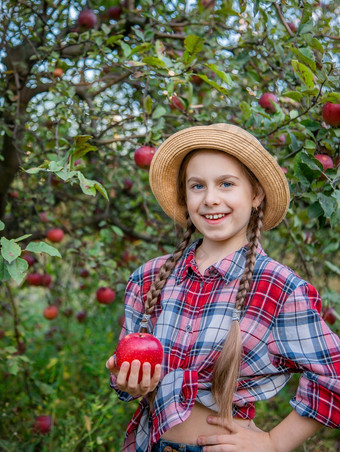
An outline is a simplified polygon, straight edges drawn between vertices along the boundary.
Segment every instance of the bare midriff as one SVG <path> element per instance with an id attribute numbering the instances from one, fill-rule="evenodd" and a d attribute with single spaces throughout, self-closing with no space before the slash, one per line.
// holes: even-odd
<path id="1" fill-rule="evenodd" d="M 174 442 L 187 444 L 196 445 L 198 437 L 202 435 L 207 435 L 205 436 L 227 434 L 231 432 L 225 427 L 208 424 L 207 418 L 210 414 L 216 416 L 216 412 L 196 402 L 189 417 L 183 422 L 176 425 L 162 435 L 163 439 Z M 233 420 L 243 427 L 258 431 L 259 430 L 253 421 L 236 418 Z"/>

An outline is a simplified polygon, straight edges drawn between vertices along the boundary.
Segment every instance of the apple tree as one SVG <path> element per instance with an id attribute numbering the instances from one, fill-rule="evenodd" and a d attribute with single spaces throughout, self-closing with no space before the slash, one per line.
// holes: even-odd
<path id="1" fill-rule="evenodd" d="M 339 56 L 337 52 L 339 7 L 336 2 L 307 0 L 281 2 L 224 0 L 208 1 L 92 0 L 3 0 L 0 28 L 1 51 L 0 108 L 0 206 L 1 232 L 0 278 L 1 328 L 0 333 L 3 380 L 0 389 L 4 395 L 10 385 L 13 389 L 14 405 L 28 420 L 32 410 L 40 418 L 48 407 L 58 423 L 47 422 L 49 432 L 67 425 L 74 435 L 53 435 L 53 448 L 96 447 L 113 441 L 109 427 L 92 437 L 96 413 L 106 396 L 104 362 L 117 338 L 122 320 L 124 287 L 131 271 L 149 258 L 172 251 L 183 231 L 165 216 L 153 198 L 148 182 L 148 170 L 152 157 L 162 140 L 181 128 L 218 122 L 230 122 L 245 128 L 255 135 L 275 157 L 286 173 L 291 188 L 291 205 L 286 218 L 279 227 L 263 236 L 263 247 L 275 258 L 292 267 L 316 286 L 323 298 L 323 315 L 332 328 L 339 332 L 340 274 L 339 243 L 340 193 L 339 141 L 340 131 Z M 41 441 L 21 422 L 21 443 L 27 445 Z M 99 393 L 88 406 L 77 396 L 71 409 L 67 402 L 80 393 L 81 384 L 87 394 Z M 15 414 L 8 409 L 3 427 L 13 434 L 16 428 L 10 421 Z M 82 425 L 72 424 L 75 406 L 84 413 Z M 76 356 L 71 364 L 71 348 Z M 23 386 L 27 395 L 20 399 Z"/>

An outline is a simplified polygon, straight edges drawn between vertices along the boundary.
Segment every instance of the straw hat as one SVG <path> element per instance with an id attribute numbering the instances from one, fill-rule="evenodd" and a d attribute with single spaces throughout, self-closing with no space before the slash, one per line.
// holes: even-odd
<path id="1" fill-rule="evenodd" d="M 236 125 L 220 123 L 207 126 L 197 126 L 184 129 L 174 134 L 161 144 L 154 156 L 151 163 L 149 177 L 151 187 L 155 197 L 166 214 L 180 224 L 186 227 L 185 207 L 178 205 L 176 187 L 177 176 L 182 161 L 190 151 L 198 149 L 209 149 L 222 151 L 235 157 L 251 170 L 258 179 L 266 194 L 263 226 L 264 230 L 272 229 L 282 221 L 288 209 L 290 198 L 289 188 L 285 175 L 276 161 L 254 136 Z"/>

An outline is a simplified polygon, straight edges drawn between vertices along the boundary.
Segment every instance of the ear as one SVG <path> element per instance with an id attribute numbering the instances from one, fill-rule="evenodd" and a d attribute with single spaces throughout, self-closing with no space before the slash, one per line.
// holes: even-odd
<path id="1" fill-rule="evenodd" d="M 256 188 L 256 190 L 253 197 L 252 207 L 256 209 L 261 204 L 265 197 L 265 193 L 263 189 L 259 184 Z"/>

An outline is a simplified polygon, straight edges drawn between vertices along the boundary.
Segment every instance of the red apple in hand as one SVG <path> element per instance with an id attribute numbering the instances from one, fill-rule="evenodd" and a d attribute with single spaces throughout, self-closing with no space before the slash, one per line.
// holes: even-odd
<path id="1" fill-rule="evenodd" d="M 323 168 L 324 171 L 330 168 L 333 168 L 334 166 L 333 160 L 332 159 L 329 155 L 325 154 L 315 154 L 314 157 L 322 164 Z"/>
<path id="2" fill-rule="evenodd" d="M 335 104 L 328 102 L 326 102 L 323 108 L 322 113 L 323 118 L 326 123 L 334 127 L 336 127 L 340 126 L 340 104 Z"/>
<path id="3" fill-rule="evenodd" d="M 39 434 L 43 434 L 44 435 L 49 433 L 51 429 L 52 425 L 52 419 L 50 416 L 44 415 L 40 415 L 42 416 L 37 416 L 34 422 L 34 431 Z"/>
<path id="4" fill-rule="evenodd" d="M 127 361 L 131 364 L 133 360 L 139 360 L 141 363 L 141 368 L 139 374 L 139 383 L 142 379 L 142 367 L 143 363 L 148 362 L 151 364 L 151 377 L 153 374 L 156 364 L 161 364 L 163 359 L 163 347 L 159 340 L 151 334 L 147 333 L 131 333 L 122 338 L 122 339 L 118 344 L 116 351 L 116 362 L 118 369 L 121 367 L 122 363 Z"/>
<path id="5" fill-rule="evenodd" d="M 100 287 L 97 291 L 96 293 L 97 301 L 102 304 L 110 304 L 115 300 L 116 292 L 111 289 L 107 287 Z"/>
<path id="6" fill-rule="evenodd" d="M 278 104 L 279 103 L 277 97 L 272 93 L 266 93 L 262 94 L 258 101 L 259 105 L 263 108 L 268 112 L 275 112 L 276 110 L 276 108 L 274 104 Z"/>
<path id="7" fill-rule="evenodd" d="M 153 157 L 156 151 L 156 147 L 147 146 L 143 146 L 135 150 L 134 157 L 134 158 L 136 165 L 140 168 L 145 169 L 149 168 Z"/>

